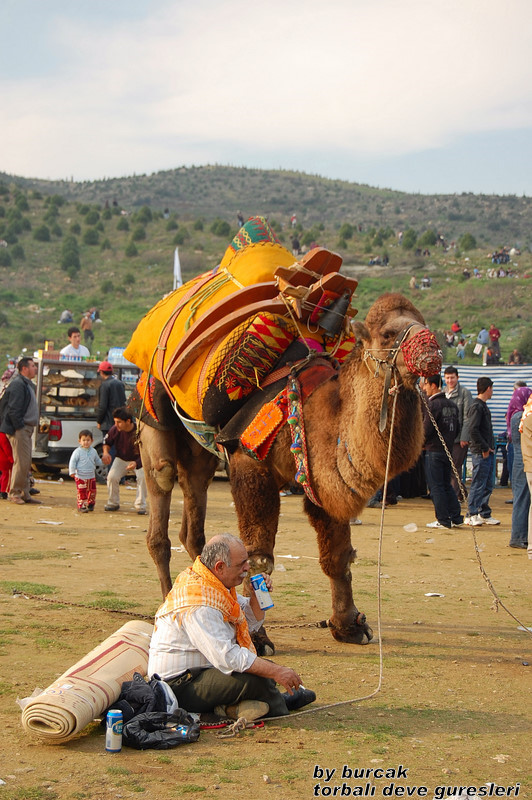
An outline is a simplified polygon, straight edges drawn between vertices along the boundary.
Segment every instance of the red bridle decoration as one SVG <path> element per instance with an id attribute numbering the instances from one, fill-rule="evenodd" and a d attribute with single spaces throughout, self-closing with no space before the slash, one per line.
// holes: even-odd
<path id="1" fill-rule="evenodd" d="M 442 365 L 442 354 L 437 341 L 435 335 L 426 328 L 411 337 L 400 345 L 406 367 L 411 373 L 426 377 L 432 376 L 440 373 Z"/>

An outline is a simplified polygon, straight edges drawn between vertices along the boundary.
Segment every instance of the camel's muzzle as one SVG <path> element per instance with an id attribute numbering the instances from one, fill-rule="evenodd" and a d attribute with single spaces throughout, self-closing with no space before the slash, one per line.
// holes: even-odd
<path id="1" fill-rule="evenodd" d="M 402 352 L 406 368 L 412 373 L 420 376 L 427 377 L 440 373 L 442 365 L 442 354 L 435 336 L 432 332 L 427 329 L 423 329 L 406 340 L 401 343 L 400 348 Z"/>

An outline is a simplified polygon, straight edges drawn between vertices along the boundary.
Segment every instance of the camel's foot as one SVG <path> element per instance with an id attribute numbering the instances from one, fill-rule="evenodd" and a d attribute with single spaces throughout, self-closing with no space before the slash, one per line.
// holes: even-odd
<path id="1" fill-rule="evenodd" d="M 373 637 L 373 633 L 372 629 L 367 622 L 365 614 L 357 611 L 353 618 L 342 623 L 341 621 L 333 622 L 333 619 L 328 620 L 327 624 L 331 631 L 332 635 L 337 641 L 364 645 L 369 643 Z"/>
<path id="2" fill-rule="evenodd" d="M 275 646 L 268 636 L 263 625 L 259 630 L 251 634 L 252 640 L 257 652 L 257 655 L 262 657 L 274 655 L 275 651 Z"/>

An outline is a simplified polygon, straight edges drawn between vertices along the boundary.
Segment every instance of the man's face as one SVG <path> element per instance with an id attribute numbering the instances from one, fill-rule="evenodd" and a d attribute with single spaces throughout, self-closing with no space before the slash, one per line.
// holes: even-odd
<path id="1" fill-rule="evenodd" d="M 23 367 L 20 371 L 23 376 L 31 380 L 34 378 L 37 372 L 37 366 L 32 359 L 27 366 Z"/>
<path id="2" fill-rule="evenodd" d="M 123 420 L 118 418 L 114 418 L 114 423 L 118 430 L 128 432 L 132 430 L 133 424 L 131 420 Z"/>
<path id="3" fill-rule="evenodd" d="M 81 336 L 80 332 L 73 332 L 69 338 L 69 340 L 73 347 L 78 348 L 80 344 L 81 340 Z"/>
<path id="4" fill-rule="evenodd" d="M 448 390 L 451 391 L 455 388 L 458 382 L 458 375 L 455 373 L 444 373 L 444 380 Z"/>
<path id="5" fill-rule="evenodd" d="M 486 391 L 485 395 L 487 400 L 491 399 L 493 394 L 493 385 L 491 385 Z"/>
<path id="6" fill-rule="evenodd" d="M 247 551 L 242 543 L 233 543 L 230 549 L 230 558 L 231 564 L 227 565 L 222 562 L 218 562 L 216 571 L 216 575 L 225 587 L 229 589 L 237 586 L 246 578 L 249 571 L 249 563 Z"/>

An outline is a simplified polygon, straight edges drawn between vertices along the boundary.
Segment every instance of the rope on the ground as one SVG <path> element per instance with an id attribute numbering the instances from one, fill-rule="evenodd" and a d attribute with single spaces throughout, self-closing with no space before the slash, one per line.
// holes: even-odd
<path id="1" fill-rule="evenodd" d="M 476 556 L 481 574 L 494 598 L 494 603 L 495 611 L 498 612 L 499 606 L 522 627 L 527 634 L 532 637 L 532 632 L 504 603 L 499 596 L 495 588 L 484 567 L 477 541 L 473 525 L 469 526 L 473 541 Z M 417 386 L 418 391 L 430 419 L 442 444 L 456 479 L 462 500 L 465 504 L 467 498 L 462 482 L 455 465 L 450 452 L 447 447 L 442 434 L 430 409 L 426 397 L 419 387 Z"/>

